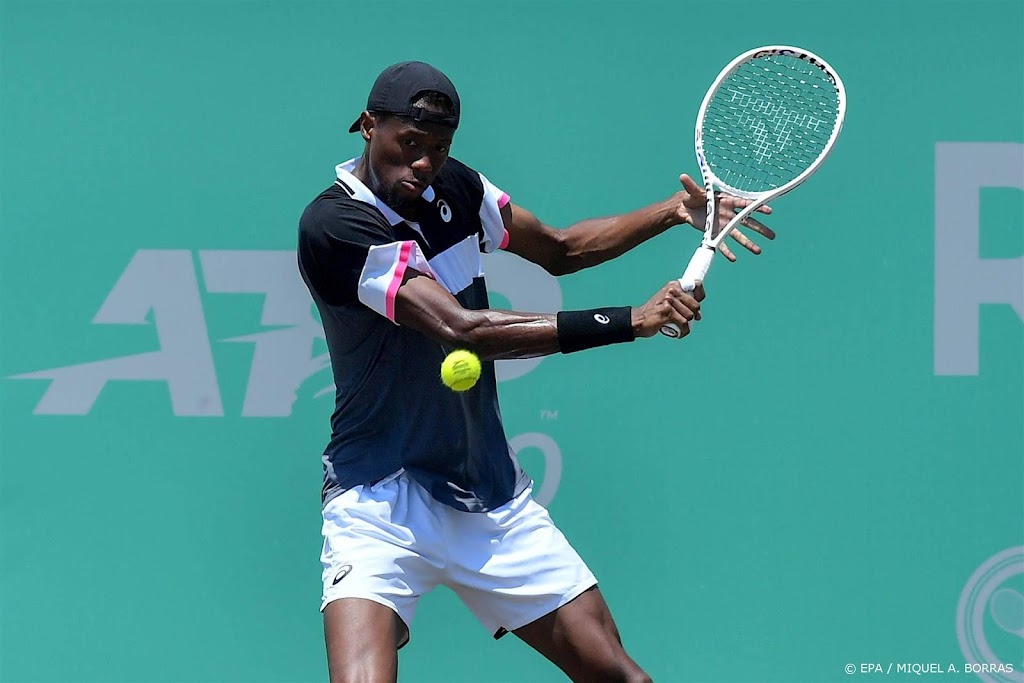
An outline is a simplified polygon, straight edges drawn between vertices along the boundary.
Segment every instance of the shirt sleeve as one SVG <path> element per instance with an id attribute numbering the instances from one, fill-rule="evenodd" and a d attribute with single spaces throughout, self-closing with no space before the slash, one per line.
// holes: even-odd
<path id="1" fill-rule="evenodd" d="M 481 245 L 484 252 L 489 253 L 507 246 L 509 237 L 499 210 L 511 201 L 509 195 L 493 184 L 482 174 L 478 174 L 483 186 L 483 196 L 479 214 L 484 233 Z"/>
<path id="2" fill-rule="evenodd" d="M 298 256 L 300 269 L 311 290 L 328 304 L 343 305 L 358 301 L 394 322 L 394 302 L 406 271 L 411 267 L 432 277 L 436 277 L 420 248 L 414 241 L 395 240 L 390 224 L 371 207 L 364 207 L 352 201 L 315 201 L 304 213 L 300 222 Z"/>

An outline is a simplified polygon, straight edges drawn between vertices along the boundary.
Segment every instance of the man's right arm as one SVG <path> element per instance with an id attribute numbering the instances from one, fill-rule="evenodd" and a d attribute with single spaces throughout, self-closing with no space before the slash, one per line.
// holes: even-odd
<path id="1" fill-rule="evenodd" d="M 606 344 L 653 336 L 667 323 L 676 323 L 686 336 L 690 320 L 700 319 L 700 302 L 705 296 L 701 285 L 692 295 L 684 292 L 677 281 L 670 281 L 644 305 L 630 309 L 601 309 L 554 314 L 526 313 L 493 309 L 479 310 L 466 309 L 435 280 L 408 268 L 395 298 L 394 319 L 398 324 L 414 329 L 451 347 L 471 350 L 485 360 L 529 358 L 603 345 L 601 336 L 605 327 L 612 329 L 619 321 L 607 319 L 620 315 L 628 315 L 629 336 L 608 337 Z"/>
<path id="2" fill-rule="evenodd" d="M 665 325 L 673 322 L 687 334 L 689 321 L 700 316 L 699 311 L 704 292 L 700 286 L 693 294 L 684 293 L 676 280 L 667 283 L 643 306 L 560 312 L 556 315 L 495 310 L 465 310 L 456 298 L 432 277 L 432 268 L 414 241 L 400 241 L 378 212 L 343 198 L 311 204 L 300 221 L 299 266 L 310 287 L 329 305 L 345 305 L 358 302 L 395 323 L 411 328 L 452 348 L 466 348 L 489 360 L 536 357 L 561 352 L 568 353 L 588 348 L 653 336 Z"/>

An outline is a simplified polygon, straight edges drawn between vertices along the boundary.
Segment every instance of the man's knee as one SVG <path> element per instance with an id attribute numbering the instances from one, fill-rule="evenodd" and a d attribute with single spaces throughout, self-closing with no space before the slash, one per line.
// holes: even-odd
<path id="1" fill-rule="evenodd" d="M 380 665 L 368 662 L 364 665 L 357 663 L 347 662 L 343 664 L 329 665 L 329 683 L 378 683 L 398 680 L 388 671 L 384 671 Z"/>
<path id="2" fill-rule="evenodd" d="M 620 663 L 619 677 L 615 679 L 625 683 L 652 683 L 652 679 L 637 664 L 627 657 L 626 660 Z"/>
<path id="3" fill-rule="evenodd" d="M 601 652 L 591 652 L 583 656 L 573 678 L 579 681 L 606 681 L 618 683 L 651 683 L 652 679 L 647 674 L 621 647 L 610 647 Z"/>

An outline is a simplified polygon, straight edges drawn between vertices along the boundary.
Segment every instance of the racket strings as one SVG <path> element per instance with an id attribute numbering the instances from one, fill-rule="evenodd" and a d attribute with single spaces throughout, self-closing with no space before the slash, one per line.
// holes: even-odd
<path id="1" fill-rule="evenodd" d="M 781 55 L 772 55 L 753 60 L 742 65 L 719 86 L 708 105 L 702 127 L 703 146 L 708 163 L 722 182 L 737 189 L 752 192 L 765 192 L 778 188 L 792 180 L 813 164 L 827 146 L 837 121 L 839 105 L 836 87 L 821 69 L 796 57 Z"/>

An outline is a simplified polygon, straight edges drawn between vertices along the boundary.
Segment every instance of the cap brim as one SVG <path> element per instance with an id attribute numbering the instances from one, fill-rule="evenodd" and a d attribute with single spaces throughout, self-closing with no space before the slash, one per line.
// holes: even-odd
<path id="1" fill-rule="evenodd" d="M 354 133 L 360 130 L 360 124 L 362 116 L 360 113 L 360 115 L 349 128 L 349 133 Z"/>

